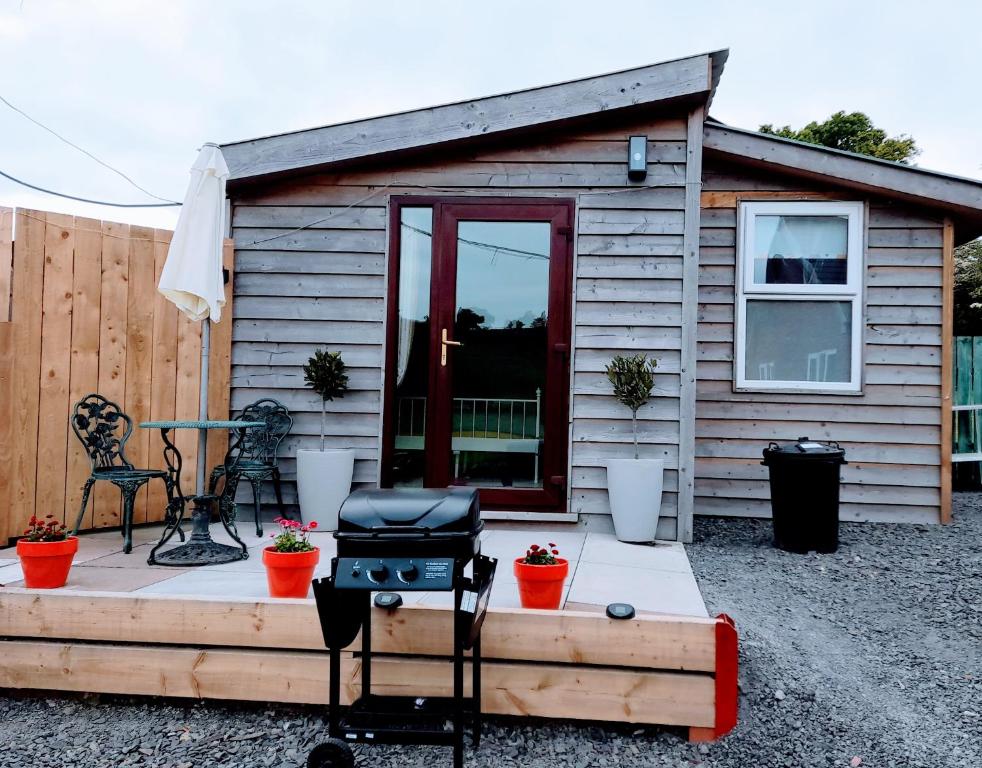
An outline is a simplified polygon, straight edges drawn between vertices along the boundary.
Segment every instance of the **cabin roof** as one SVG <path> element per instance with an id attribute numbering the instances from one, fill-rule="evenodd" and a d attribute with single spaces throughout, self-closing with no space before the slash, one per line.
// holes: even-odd
<path id="1" fill-rule="evenodd" d="M 419 152 L 438 145 L 447 146 L 589 120 L 599 115 L 638 113 L 658 106 L 710 104 L 729 53 L 725 49 L 626 70 L 476 99 L 223 144 L 221 148 L 230 171 L 230 184 L 338 168 L 351 163 Z M 982 182 L 729 126 L 709 118 L 704 125 L 704 149 L 708 156 L 717 156 L 747 165 L 761 167 L 944 210 L 955 218 L 962 240 L 982 235 Z"/>
<path id="2" fill-rule="evenodd" d="M 224 144 L 220 145 L 230 172 L 230 183 L 299 172 L 307 172 L 393 153 L 406 153 L 434 145 L 461 142 L 562 123 L 616 111 L 638 111 L 656 104 L 699 102 L 710 103 L 729 52 L 721 50 L 641 67 L 477 99 Z"/>
<path id="3" fill-rule="evenodd" d="M 982 181 L 921 168 L 725 125 L 710 117 L 704 126 L 704 150 L 708 155 L 722 157 L 742 164 L 764 168 L 906 201 L 914 204 L 946 210 L 958 220 L 960 239 L 970 239 L 982 233 Z"/>

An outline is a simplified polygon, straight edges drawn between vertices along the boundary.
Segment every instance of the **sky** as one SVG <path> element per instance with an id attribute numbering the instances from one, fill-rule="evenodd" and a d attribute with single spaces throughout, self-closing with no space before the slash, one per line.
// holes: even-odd
<path id="1" fill-rule="evenodd" d="M 302 0 L 0 0 L 0 96 L 123 172 L 155 195 L 180 201 L 197 148 L 205 141 L 225 142 L 515 90 L 628 68 L 726 47 L 731 54 L 712 108 L 714 118 L 749 129 L 766 122 L 797 127 L 840 110 L 863 111 L 891 134 L 913 135 L 924 152 L 915 160 L 921 167 L 982 179 L 982 89 L 978 58 L 982 27 L 982 2 L 799 2 L 678 0 L 674 2 L 478 0 Z M 0 104 L 0 170 L 35 184 L 84 197 L 123 202 L 154 202 L 123 180 Z M 0 178 L 0 204 L 35 208 L 171 228 L 178 209 L 115 209 L 70 202 L 32 192 Z"/>

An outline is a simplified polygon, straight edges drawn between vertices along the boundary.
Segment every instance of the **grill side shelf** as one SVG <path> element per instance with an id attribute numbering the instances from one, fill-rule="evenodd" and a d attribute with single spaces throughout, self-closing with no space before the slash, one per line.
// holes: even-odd
<path id="1" fill-rule="evenodd" d="M 461 623 L 466 630 L 466 634 L 463 638 L 463 644 L 466 649 L 471 649 L 479 637 L 487 611 L 491 589 L 498 561 L 494 558 L 483 555 L 477 555 L 473 562 L 473 577 L 469 579 L 465 578 L 463 587 L 461 604 L 459 609 L 471 615 L 470 623 Z"/>
<path id="2" fill-rule="evenodd" d="M 342 649 L 353 643 L 361 628 L 367 602 L 370 598 L 370 593 L 363 591 L 341 590 L 337 588 L 333 576 L 313 580 L 312 585 L 325 645 L 328 649 Z"/>

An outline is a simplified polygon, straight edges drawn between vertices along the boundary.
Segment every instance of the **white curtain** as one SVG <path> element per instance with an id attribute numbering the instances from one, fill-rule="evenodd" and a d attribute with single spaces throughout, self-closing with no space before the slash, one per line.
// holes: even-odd
<path id="1" fill-rule="evenodd" d="M 757 220 L 758 234 L 758 243 L 766 247 L 766 257 L 773 257 L 816 259 L 846 258 L 847 242 L 848 218 L 843 216 L 790 216 L 771 217 L 759 216 Z M 768 232 L 770 221 L 764 223 L 763 219 L 777 219 L 771 233 Z"/>
<path id="2" fill-rule="evenodd" d="M 401 237 L 398 306 L 398 331 L 396 387 L 402 384 L 408 368 L 416 322 L 423 319 L 423 311 L 422 300 L 428 293 L 421 295 L 421 288 L 428 288 L 428 280 L 426 286 L 421 286 L 424 269 L 428 273 L 428 264 L 430 256 L 430 237 L 414 228 L 402 227 Z"/>

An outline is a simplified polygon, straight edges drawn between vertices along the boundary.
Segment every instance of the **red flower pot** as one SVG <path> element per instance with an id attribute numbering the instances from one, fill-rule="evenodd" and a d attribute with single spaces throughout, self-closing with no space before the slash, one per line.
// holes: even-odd
<path id="1" fill-rule="evenodd" d="M 21 562 L 26 587 L 48 589 L 61 587 L 65 585 L 74 556 L 78 549 L 78 538 L 73 536 L 61 541 L 49 542 L 33 542 L 22 539 L 17 541 L 16 550 Z"/>
<path id="2" fill-rule="evenodd" d="M 307 598 L 315 568 L 319 561 L 320 549 L 316 548 L 306 552 L 277 552 L 274 546 L 264 548 L 262 556 L 263 562 L 266 567 L 269 595 L 275 597 Z"/>
<path id="3" fill-rule="evenodd" d="M 532 565 L 522 562 L 525 558 L 517 558 L 514 562 L 514 572 L 518 582 L 521 605 L 525 608 L 558 609 L 561 601 L 564 582 L 568 574 L 568 560 L 558 557 L 555 565 Z"/>

